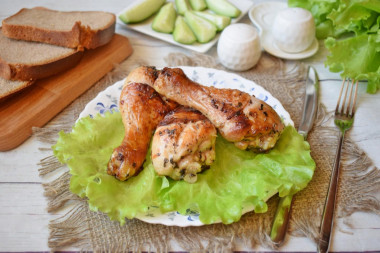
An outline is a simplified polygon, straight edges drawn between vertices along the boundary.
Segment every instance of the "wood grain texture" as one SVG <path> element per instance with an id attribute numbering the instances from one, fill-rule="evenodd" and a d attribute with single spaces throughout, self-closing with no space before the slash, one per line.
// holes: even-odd
<path id="1" fill-rule="evenodd" d="M 71 102 L 88 89 L 107 73 L 113 69 L 114 65 L 120 62 L 129 56 L 133 51 L 128 39 L 126 37 L 116 34 L 109 44 L 93 50 L 86 51 L 84 56 L 80 63 L 75 67 L 63 73 L 44 79 L 39 80 L 34 84 L 26 89 L 0 102 L 0 151 L 4 151 L 12 149 L 16 147 L 26 140 L 32 133 L 32 127 L 40 127 L 44 125 Z"/>

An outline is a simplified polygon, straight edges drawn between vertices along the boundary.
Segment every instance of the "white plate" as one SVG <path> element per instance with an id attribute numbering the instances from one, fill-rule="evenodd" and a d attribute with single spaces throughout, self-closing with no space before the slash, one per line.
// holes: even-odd
<path id="1" fill-rule="evenodd" d="M 279 101 L 263 88 L 252 81 L 245 79 L 238 75 L 219 70 L 200 67 L 179 67 L 182 68 L 188 77 L 192 80 L 207 86 L 213 86 L 219 88 L 232 88 L 240 90 L 256 96 L 257 98 L 261 99 L 274 108 L 286 125 L 294 125 L 289 114 L 284 108 Z M 101 92 L 91 101 L 87 104 L 84 110 L 80 113 L 79 118 L 89 116 L 91 117 L 98 113 L 103 114 L 107 111 L 117 110 L 118 108 L 119 97 L 125 80 L 121 80 Z M 141 214 L 135 217 L 146 222 L 156 224 L 161 224 L 171 226 L 199 226 L 204 225 L 199 219 L 199 214 L 189 209 L 187 215 L 182 215 L 177 212 L 171 212 L 163 214 L 159 212 L 159 208 L 152 206 L 147 214 Z M 243 213 L 245 213 L 253 210 L 252 206 L 248 206 L 243 209 Z M 278 192 L 273 192 L 268 195 L 268 199 L 272 196 Z"/>
<path id="2" fill-rule="evenodd" d="M 134 24 L 126 24 L 120 20 L 119 16 L 125 11 L 127 7 L 121 11 L 117 15 L 117 23 L 123 26 L 128 28 L 162 40 L 178 46 L 186 48 L 197 52 L 204 53 L 210 49 L 217 41 L 219 39 L 220 33 L 218 33 L 214 39 L 207 43 L 202 44 L 197 42 L 191 45 L 187 45 L 179 43 L 173 40 L 172 34 L 161 33 L 154 31 L 151 27 L 152 22 L 154 18 L 154 16 L 140 23 Z M 231 23 L 236 23 L 246 14 L 253 4 L 253 2 L 248 0 L 228 0 L 233 4 L 239 9 L 241 10 L 241 15 L 238 17 L 231 20 Z M 172 1 L 174 0 L 169 0 Z"/>
<path id="3" fill-rule="evenodd" d="M 272 33 L 272 25 L 276 15 L 280 10 L 287 8 L 287 2 L 264 2 L 255 5 L 250 9 L 248 13 L 249 17 L 252 22 L 258 29 L 260 34 L 262 47 L 269 53 L 280 58 L 294 60 L 307 58 L 313 55 L 317 52 L 319 47 L 318 41 L 319 40 L 315 39 L 310 47 L 303 51 L 298 53 L 289 53 L 285 52 L 278 48 L 273 38 Z"/>

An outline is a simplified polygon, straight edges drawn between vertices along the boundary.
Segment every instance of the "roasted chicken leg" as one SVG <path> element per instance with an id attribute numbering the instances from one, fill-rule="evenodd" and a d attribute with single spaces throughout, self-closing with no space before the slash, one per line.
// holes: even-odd
<path id="1" fill-rule="evenodd" d="M 153 87 L 153 84 L 157 78 L 159 74 L 159 70 L 158 70 L 153 66 L 140 66 L 131 71 L 126 78 L 125 82 L 126 84 L 131 83 L 143 83 Z"/>
<path id="2" fill-rule="evenodd" d="M 159 124 L 154 135 L 152 143 L 152 160 L 154 168 L 158 175 L 168 176 L 175 180 L 183 179 L 187 182 L 192 183 L 196 182 L 198 173 L 210 166 L 215 159 L 215 141 L 217 134 L 216 130 L 212 123 L 203 115 L 199 112 L 191 108 L 182 107 L 178 107 L 168 114 Z"/>
<path id="3" fill-rule="evenodd" d="M 120 146 L 114 149 L 107 167 L 107 173 L 116 176 L 116 178 L 122 181 L 136 175 L 140 170 L 145 159 L 152 135 L 158 124 L 164 117 L 169 112 L 174 109 L 177 105 L 176 103 L 164 101 L 156 91 L 148 85 L 140 83 L 125 83 L 120 96 L 119 106 L 125 130 L 125 136 Z"/>
<path id="4" fill-rule="evenodd" d="M 260 151 L 265 151 L 271 149 L 277 141 L 284 127 L 279 116 L 271 106 L 253 96 L 239 90 L 233 89 L 219 89 L 212 87 L 203 86 L 190 80 L 180 68 L 165 68 L 159 72 L 157 79 L 153 84 L 153 88 L 159 93 L 167 98 L 185 106 L 191 107 L 199 111 L 203 114 L 216 126 L 223 137 L 229 141 L 234 142 L 237 147 L 241 149 L 252 149 Z"/>

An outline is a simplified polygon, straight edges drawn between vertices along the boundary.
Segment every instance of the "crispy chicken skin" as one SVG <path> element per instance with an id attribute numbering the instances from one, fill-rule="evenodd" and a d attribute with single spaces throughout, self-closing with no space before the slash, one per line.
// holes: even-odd
<path id="1" fill-rule="evenodd" d="M 210 166 L 215 159 L 215 141 L 217 134 L 215 127 L 206 117 L 199 112 L 191 108 L 180 106 L 165 116 L 165 117 L 159 124 L 153 137 L 152 150 L 152 159 L 153 165 L 158 175 L 164 176 L 168 176 L 175 180 L 183 180 L 190 183 L 197 182 L 197 174 Z"/>
<path id="2" fill-rule="evenodd" d="M 125 83 L 130 83 L 134 82 L 139 83 L 143 83 L 153 87 L 153 84 L 157 78 L 159 74 L 159 70 L 152 66 L 142 66 L 137 68 L 136 68 L 130 72 L 126 79 Z"/>
<path id="3" fill-rule="evenodd" d="M 151 66 L 140 66 L 131 71 L 127 77 L 126 76 L 125 84 L 136 83 L 143 83 L 148 85 L 152 87 L 160 72 L 160 71 L 155 68 L 157 67 Z M 176 102 L 169 100 L 165 97 L 160 94 L 161 98 L 172 108 L 176 108 L 178 105 Z"/>
<path id="4" fill-rule="evenodd" d="M 177 105 L 176 103 L 168 103 L 162 99 L 160 95 L 152 88 L 146 84 L 138 83 L 125 83 L 120 96 L 119 106 L 125 130 L 125 136 L 120 146 L 114 149 L 107 167 L 107 173 L 114 176 L 118 179 L 122 181 L 136 175 L 140 170 L 145 159 L 152 135 L 158 124 L 164 117 L 169 112 L 174 109 Z"/>
<path id="5" fill-rule="evenodd" d="M 279 116 L 272 107 L 260 100 L 244 92 L 234 89 L 219 89 L 212 87 L 203 86 L 190 80 L 180 68 L 165 68 L 159 72 L 157 79 L 153 84 L 153 88 L 159 93 L 167 98 L 185 106 L 191 107 L 199 111 L 209 119 L 218 129 L 222 136 L 227 140 L 233 142 L 240 149 L 253 149 L 259 151 L 265 151 L 271 149 L 277 141 L 284 127 Z"/>

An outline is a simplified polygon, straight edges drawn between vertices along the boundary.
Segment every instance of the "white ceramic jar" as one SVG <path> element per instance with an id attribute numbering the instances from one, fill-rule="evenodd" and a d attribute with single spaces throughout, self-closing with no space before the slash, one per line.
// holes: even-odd
<path id="1" fill-rule="evenodd" d="M 224 29 L 219 39 L 217 50 L 218 56 L 222 64 L 226 67 L 232 70 L 238 71 L 242 71 L 247 70 L 255 66 L 259 59 L 261 55 L 261 48 L 260 39 L 257 30 L 253 26 L 246 24 L 239 23 L 237 24 L 233 24 Z"/>
<path id="2" fill-rule="evenodd" d="M 307 10 L 300 8 L 296 7 L 294 8 L 287 8 L 278 12 L 274 20 L 272 28 L 272 34 L 276 44 L 278 48 L 286 52 L 291 53 L 298 53 L 303 51 L 310 47 L 315 39 L 315 25 L 314 20 L 311 13 Z"/>

